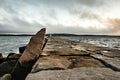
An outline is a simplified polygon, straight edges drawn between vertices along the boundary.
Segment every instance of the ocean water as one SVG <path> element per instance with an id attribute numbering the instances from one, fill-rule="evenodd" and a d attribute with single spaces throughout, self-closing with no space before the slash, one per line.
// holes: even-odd
<path id="1" fill-rule="evenodd" d="M 81 36 L 77 37 L 79 36 L 75 37 L 77 36 L 65 37 L 61 36 L 62 38 L 69 39 L 74 41 L 78 41 L 88 43 L 94 44 L 100 46 L 113 48 L 118 49 L 120 49 L 120 37 L 118 36 L 104 36 L 106 37 L 102 36 Z"/>
<path id="2" fill-rule="evenodd" d="M 29 40 L 30 40 L 31 36 L 0 36 L 0 53 L 4 54 L 3 55 L 3 56 L 7 56 L 8 54 L 13 52 L 14 53 L 19 53 L 19 47 L 24 46 L 27 44 L 28 44 Z M 101 46 L 114 48 L 119 49 L 120 49 L 120 37 L 105 37 L 97 36 L 99 37 L 93 36 L 76 36 L 78 37 L 74 36 L 67 37 L 59 36 L 62 38 L 73 40 L 78 41 L 85 42 Z"/>
<path id="3" fill-rule="evenodd" d="M 24 46 L 28 43 L 30 38 L 32 37 L 30 36 L 0 36 L 0 52 L 1 54 L 2 52 L 3 56 L 7 56 L 8 54 L 13 52 L 14 53 L 19 53 L 19 47 Z"/>

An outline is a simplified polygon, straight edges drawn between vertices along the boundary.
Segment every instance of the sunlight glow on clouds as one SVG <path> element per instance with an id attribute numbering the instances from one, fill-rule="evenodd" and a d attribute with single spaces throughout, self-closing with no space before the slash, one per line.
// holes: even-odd
<path id="1" fill-rule="evenodd" d="M 119 22 L 120 18 L 120 0 L 0 0 L 0 33 L 34 33 L 43 27 L 43 26 L 47 28 L 48 33 L 66 33 L 85 34 L 105 34 L 116 35 L 120 35 L 120 26 Z"/>

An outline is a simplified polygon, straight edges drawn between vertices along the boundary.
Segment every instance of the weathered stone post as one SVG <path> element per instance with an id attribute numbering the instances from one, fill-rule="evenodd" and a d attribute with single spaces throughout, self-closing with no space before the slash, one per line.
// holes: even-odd
<path id="1" fill-rule="evenodd" d="M 42 52 L 43 43 L 46 29 L 44 28 L 40 30 L 36 35 L 32 36 L 32 39 L 31 37 L 30 41 L 26 47 L 25 51 L 23 53 L 19 59 L 14 69 L 11 74 L 12 74 L 12 80 L 25 80 L 25 79 L 28 74 L 29 72 L 30 74 L 30 72 L 32 68 L 32 67 L 36 61 L 39 57 Z"/>

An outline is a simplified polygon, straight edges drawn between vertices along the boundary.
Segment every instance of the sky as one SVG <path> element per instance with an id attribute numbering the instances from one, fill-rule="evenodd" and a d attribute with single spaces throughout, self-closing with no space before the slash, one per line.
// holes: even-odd
<path id="1" fill-rule="evenodd" d="M 47 29 L 47 33 L 67 33 L 85 35 L 83 34 L 94 35 L 120 35 L 120 0 L 0 0 L 0 33 L 18 33 L 33 34 L 40 30 L 43 27 Z"/>

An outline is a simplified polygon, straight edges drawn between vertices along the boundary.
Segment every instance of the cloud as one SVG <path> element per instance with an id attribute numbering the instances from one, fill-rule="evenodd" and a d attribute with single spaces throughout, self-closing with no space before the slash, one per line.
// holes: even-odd
<path id="1" fill-rule="evenodd" d="M 63 33 L 67 33 L 86 34 L 120 34 L 119 27 L 112 27 L 115 26 L 119 26 L 118 23 L 118 21 L 120 19 L 120 10 L 119 12 L 120 7 L 120 5 L 119 7 L 120 1 L 118 0 L 75 0 L 0 0 L 0 31 L 1 33 L 5 32 L 4 33 L 8 32 L 9 33 L 34 33 L 44 26 L 47 28 L 48 33 L 55 33 L 59 32 Z M 107 18 L 111 19 L 108 21 L 104 21 L 109 19 Z M 112 19 L 114 19 L 114 20 L 114 24 L 112 20 L 111 22 Z M 119 19 L 118 20 L 115 20 L 115 19 Z M 110 28 L 108 27 L 111 26 Z"/>
<path id="2" fill-rule="evenodd" d="M 84 34 L 88 35 L 93 34 L 104 34 L 104 32 L 107 32 L 107 28 L 106 27 L 102 27 L 98 28 L 97 26 L 88 26 L 90 27 L 80 26 L 75 27 L 73 26 L 65 26 L 61 24 L 55 25 L 48 24 L 46 25 L 48 30 L 49 30 L 48 33 L 57 33 L 55 32 L 60 33 L 71 33 L 71 32 L 75 34 Z M 53 30 L 58 30 L 56 32 Z M 101 26 L 101 25 L 99 22 L 100 26 Z M 52 27 L 47 27 L 50 26 Z M 102 24 L 102 26 L 103 26 L 103 25 Z M 53 29 L 50 29 L 51 28 Z"/>
<path id="3" fill-rule="evenodd" d="M 103 0 L 78 0 L 80 4 L 81 3 L 83 5 L 90 6 L 90 7 L 94 6 L 98 6 L 102 5 Z"/>
<path id="4" fill-rule="evenodd" d="M 120 34 L 120 19 L 118 19 L 114 18 L 116 19 L 111 18 L 113 19 L 109 18 L 104 20 L 103 19 L 104 24 L 109 27 L 109 34 Z"/>

